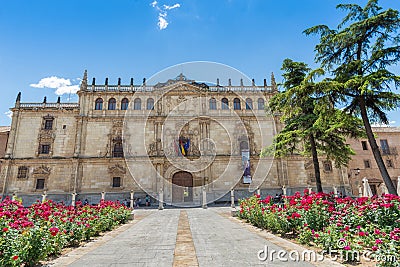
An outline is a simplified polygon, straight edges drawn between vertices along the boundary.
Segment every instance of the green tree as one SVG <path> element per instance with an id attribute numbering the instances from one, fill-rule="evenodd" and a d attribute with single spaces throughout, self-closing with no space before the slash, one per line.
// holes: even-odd
<path id="1" fill-rule="evenodd" d="M 400 95 L 391 91 L 391 86 L 397 89 L 400 84 L 400 78 L 387 68 L 397 64 L 400 59 L 399 35 L 400 23 L 398 10 L 389 9 L 384 11 L 378 4 L 378 0 L 369 0 L 365 7 L 354 4 L 340 4 L 336 8 L 346 11 L 346 15 L 336 29 L 331 29 L 325 25 L 319 25 L 305 30 L 306 35 L 315 34 L 320 36 L 320 43 L 316 45 L 316 62 L 321 63 L 322 68 L 332 73 L 331 81 L 340 84 L 329 91 L 332 98 L 336 100 L 336 105 L 342 106 L 353 115 L 361 116 L 369 143 L 383 179 L 390 194 L 396 194 L 396 190 L 385 166 L 371 127 L 371 122 L 378 122 L 388 124 L 388 119 L 384 111 L 395 110 L 400 103 Z"/>
<path id="2" fill-rule="evenodd" d="M 298 154 L 308 156 L 312 156 L 317 190 L 319 193 L 323 191 L 321 180 L 318 155 L 323 154 L 329 160 L 334 160 L 336 167 L 347 165 L 351 155 L 354 154 L 350 146 L 346 144 L 345 136 L 359 136 L 362 130 L 359 120 L 351 116 L 340 110 L 334 108 L 330 99 L 322 94 L 316 93 L 326 86 L 331 84 L 326 82 L 314 83 L 314 76 L 323 74 L 322 70 L 311 71 L 304 62 L 295 62 L 289 59 L 285 59 L 282 66 L 284 81 L 283 86 L 284 90 L 272 97 L 269 103 L 270 111 L 279 113 L 284 124 L 283 130 L 274 137 L 274 143 L 263 151 L 263 155 L 272 155 L 278 158 L 285 157 L 289 155 Z"/>

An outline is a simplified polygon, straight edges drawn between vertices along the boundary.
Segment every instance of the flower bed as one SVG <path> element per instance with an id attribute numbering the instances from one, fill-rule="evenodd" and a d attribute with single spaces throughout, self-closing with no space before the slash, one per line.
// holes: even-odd
<path id="1" fill-rule="evenodd" d="M 110 230 L 115 226 L 126 222 L 131 212 L 129 209 L 118 203 L 107 201 L 101 201 L 99 205 L 93 206 L 83 205 L 78 201 L 75 208 L 71 206 L 67 206 L 53 202 L 49 200 L 42 203 L 37 202 L 28 208 L 24 208 L 20 202 L 7 199 L 0 203 L 0 266 L 32 266 L 38 263 L 39 261 L 48 259 L 50 256 L 59 254 L 63 248 L 70 246 L 77 246 L 83 241 L 88 240 L 102 232 Z"/>
<path id="2" fill-rule="evenodd" d="M 400 266 L 400 197 L 392 195 L 386 195 L 379 197 L 353 199 L 349 197 L 343 198 L 335 198 L 333 194 L 315 193 L 307 194 L 308 189 L 302 196 L 298 191 L 295 195 L 284 198 L 282 203 L 274 203 L 273 198 L 269 196 L 262 200 L 258 194 L 248 198 L 240 201 L 240 208 L 239 217 L 258 227 L 286 236 L 294 237 L 300 243 L 318 247 L 327 252 L 334 252 L 336 256 L 340 255 L 340 259 L 347 261 L 372 261 L 377 262 L 379 266 Z"/>

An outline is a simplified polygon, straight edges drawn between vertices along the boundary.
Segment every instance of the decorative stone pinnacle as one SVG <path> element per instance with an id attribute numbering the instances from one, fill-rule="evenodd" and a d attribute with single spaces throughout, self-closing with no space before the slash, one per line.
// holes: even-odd
<path id="1" fill-rule="evenodd" d="M 16 102 L 19 103 L 21 99 L 21 93 L 20 91 L 17 95 Z"/>
<path id="2" fill-rule="evenodd" d="M 273 90 L 277 90 L 277 85 L 275 79 L 273 71 L 271 74 L 271 84 L 273 88 Z"/>
<path id="3" fill-rule="evenodd" d="M 80 88 L 81 91 L 85 91 L 87 88 L 87 70 L 85 70 L 84 73 L 83 78 L 81 83 Z"/>

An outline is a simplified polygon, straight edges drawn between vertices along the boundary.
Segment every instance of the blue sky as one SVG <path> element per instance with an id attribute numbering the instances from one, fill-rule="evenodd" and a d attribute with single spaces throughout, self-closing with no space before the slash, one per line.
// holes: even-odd
<path id="1" fill-rule="evenodd" d="M 232 66 L 255 80 L 260 85 L 265 77 L 270 80 L 270 73 L 274 71 L 277 82 L 282 82 L 280 67 L 285 58 L 302 61 L 315 68 L 313 48 L 319 40 L 315 37 L 308 37 L 301 33 L 306 28 L 319 24 L 326 24 L 334 28 L 345 14 L 334 7 L 340 3 L 357 3 L 364 6 L 367 0 L 289 0 L 283 1 L 261 0 L 160 0 L 119 0 L 115 1 L 85 0 L 15 0 L 2 2 L 0 8 L 0 70 L 1 84 L 0 125 L 11 125 L 6 113 L 14 104 L 17 93 L 22 91 L 22 102 L 41 102 L 46 95 L 49 102 L 55 102 L 59 94 L 64 102 L 76 101 L 76 95 L 64 92 L 75 91 L 86 68 L 89 78 L 96 77 L 97 83 L 104 83 L 104 78 L 109 77 L 109 84 L 116 84 L 119 76 L 124 84 L 128 84 L 132 76 L 135 80 L 135 84 L 170 66 L 191 61 L 213 61 Z M 381 0 L 379 5 L 400 10 L 400 0 Z M 394 125 L 400 126 L 400 110 L 390 113 L 390 120 L 395 121 Z"/>

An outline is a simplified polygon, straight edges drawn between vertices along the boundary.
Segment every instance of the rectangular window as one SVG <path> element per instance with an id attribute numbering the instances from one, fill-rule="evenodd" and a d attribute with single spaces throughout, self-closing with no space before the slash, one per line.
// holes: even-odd
<path id="1" fill-rule="evenodd" d="M 386 159 L 386 164 L 387 168 L 394 168 L 393 163 L 394 162 L 390 159 L 388 159 L 387 161 Z"/>
<path id="2" fill-rule="evenodd" d="M 367 141 L 361 141 L 363 151 L 364 150 L 368 150 Z"/>
<path id="3" fill-rule="evenodd" d="M 314 173 L 309 173 L 310 182 L 313 183 L 315 183 L 316 182 L 315 175 Z"/>
<path id="4" fill-rule="evenodd" d="M 36 180 L 36 189 L 39 190 L 43 190 L 44 188 L 45 183 L 45 179 L 40 179 L 42 178 Z"/>
<path id="5" fill-rule="evenodd" d="M 112 187 L 115 188 L 121 187 L 121 178 L 119 177 L 113 177 L 113 180 Z"/>
<path id="6" fill-rule="evenodd" d="M 376 185 L 370 184 L 370 186 L 372 193 L 374 196 L 377 195 L 377 189 Z"/>
<path id="7" fill-rule="evenodd" d="M 390 153 L 389 147 L 388 143 L 386 139 L 382 139 L 381 141 L 380 139 L 380 143 L 383 156 L 384 155 L 389 155 Z"/>
<path id="8" fill-rule="evenodd" d="M 123 151 L 123 147 L 122 142 L 118 142 L 114 144 L 113 153 L 113 157 L 121 158 L 124 157 Z"/>
<path id="9" fill-rule="evenodd" d="M 44 129 L 47 130 L 51 130 L 53 127 L 53 119 L 47 119 L 45 120 Z"/>
<path id="10" fill-rule="evenodd" d="M 371 168 L 370 160 L 364 160 L 364 167 L 367 168 Z"/>
<path id="11" fill-rule="evenodd" d="M 18 173 L 17 178 L 27 178 L 28 171 L 28 167 L 24 166 L 20 166 L 19 168 L 18 166 Z"/>
<path id="12" fill-rule="evenodd" d="M 332 170 L 332 165 L 330 161 L 326 161 L 323 163 L 324 169 L 324 171 L 327 172 L 331 172 Z"/>
<path id="13" fill-rule="evenodd" d="M 50 145 L 48 144 L 42 144 L 40 147 L 40 154 L 49 154 L 50 152 Z"/>

